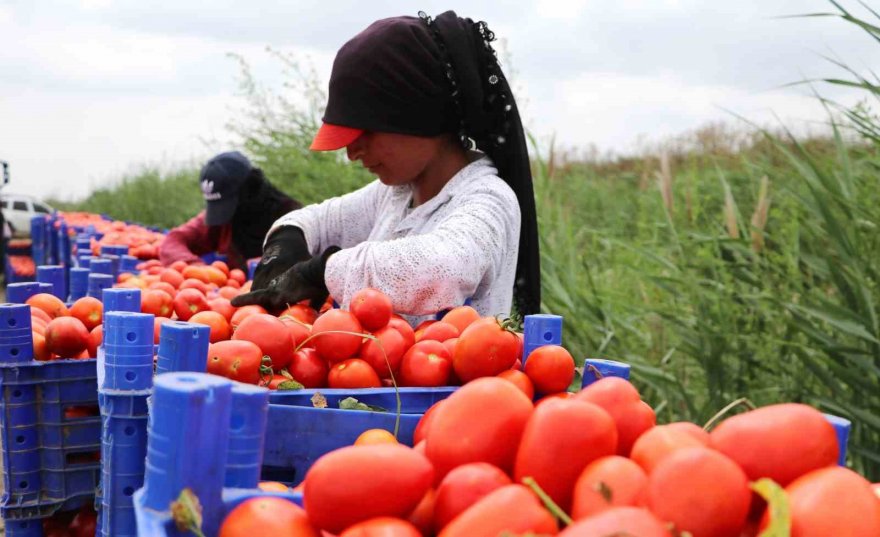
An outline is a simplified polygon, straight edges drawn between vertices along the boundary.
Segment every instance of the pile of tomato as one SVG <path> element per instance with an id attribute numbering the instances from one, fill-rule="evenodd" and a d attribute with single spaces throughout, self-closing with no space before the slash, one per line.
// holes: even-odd
<path id="1" fill-rule="evenodd" d="M 803 404 L 778 404 L 728 417 L 710 432 L 690 422 L 656 425 L 654 413 L 630 382 L 609 376 L 578 392 L 533 402 L 511 383 L 493 376 L 468 383 L 425 413 L 416 431 L 414 448 L 398 445 L 393 438 L 361 443 L 328 453 L 311 467 L 302 486 L 304 509 L 281 497 L 258 497 L 238 505 L 223 521 L 220 537 L 245 537 L 259 532 L 280 537 L 419 537 L 423 536 L 458 537 L 517 535 L 579 537 L 637 536 L 641 537 L 880 536 L 880 491 L 857 473 L 837 465 L 838 445 L 834 429 L 820 412 Z"/>
<path id="2" fill-rule="evenodd" d="M 82 227 L 93 226 L 95 231 L 103 235 L 101 240 L 91 239 L 91 254 L 97 256 L 102 245 L 123 245 L 129 247 L 129 254 L 143 260 L 154 259 L 158 257 L 159 248 L 164 238 L 164 233 L 153 231 L 137 224 L 127 224 L 121 221 L 109 221 L 96 214 L 80 212 L 65 212 L 60 215 L 68 225 Z M 71 228 L 70 233 L 72 237 L 76 234 Z"/>
<path id="3" fill-rule="evenodd" d="M 9 268 L 17 275 L 21 277 L 31 277 L 35 275 L 36 268 L 33 260 L 30 256 L 24 255 L 8 255 Z"/>

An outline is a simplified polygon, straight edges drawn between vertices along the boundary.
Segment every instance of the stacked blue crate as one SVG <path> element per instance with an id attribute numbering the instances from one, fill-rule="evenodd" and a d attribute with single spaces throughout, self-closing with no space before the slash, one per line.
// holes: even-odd
<path id="1" fill-rule="evenodd" d="M 29 305 L 4 303 L 0 308 L 0 428 L 4 450 L 4 491 L 0 505 L 0 514 L 5 521 L 7 536 L 42 536 L 41 520 L 59 511 L 78 507 L 91 500 L 100 472 L 100 465 L 97 457 L 100 450 L 100 420 L 97 416 L 97 396 L 94 360 L 59 360 L 51 362 L 33 361 L 33 348 Z"/>
<path id="2" fill-rule="evenodd" d="M 52 284 L 52 294 L 61 300 L 66 301 L 68 297 L 66 281 L 66 271 L 63 266 L 55 265 L 44 265 L 36 267 L 36 281 L 39 283 Z"/>
<path id="3" fill-rule="evenodd" d="M 39 215 L 31 218 L 31 224 L 30 231 L 32 243 L 32 255 L 35 265 L 41 265 L 46 264 L 46 246 L 45 242 L 46 228 L 46 216 Z"/>
<path id="4" fill-rule="evenodd" d="M 81 298 L 86 296 L 88 292 L 89 274 L 90 272 L 88 268 L 78 267 L 72 267 L 70 270 L 69 281 L 70 281 L 68 301 L 72 303 Z"/>

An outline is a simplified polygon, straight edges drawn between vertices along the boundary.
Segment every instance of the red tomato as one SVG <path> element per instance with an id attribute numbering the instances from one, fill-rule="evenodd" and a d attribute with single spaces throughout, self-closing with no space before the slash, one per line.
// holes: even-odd
<path id="1" fill-rule="evenodd" d="M 684 431 L 677 427 L 670 427 L 666 424 L 652 428 L 639 437 L 632 449 L 630 456 L 632 460 L 638 464 L 649 474 L 664 458 L 681 449 L 706 446 L 688 432 Z"/>
<path id="2" fill-rule="evenodd" d="M 538 404 L 527 423 L 517 452 L 514 476 L 516 482 L 521 482 L 526 477 L 533 477 L 545 492 L 566 512 L 570 511 L 573 488 L 583 469 L 596 459 L 615 454 L 617 446 L 617 431 L 614 421 L 606 411 L 597 405 L 573 399 L 552 399 Z"/>
<path id="3" fill-rule="evenodd" d="M 38 318 L 47 324 L 51 321 L 53 317 L 52 317 L 40 308 L 32 306 L 31 309 L 31 317 L 34 318 L 34 317 Z"/>
<path id="4" fill-rule="evenodd" d="M 230 323 L 234 332 L 242 322 L 248 317 L 255 314 L 267 314 L 268 312 L 262 306 L 256 305 L 249 305 L 247 306 L 239 307 L 232 316 Z"/>
<path id="5" fill-rule="evenodd" d="M 531 380 L 524 372 L 514 369 L 510 369 L 502 372 L 497 376 L 512 383 L 524 393 L 530 400 L 534 399 L 535 391 Z"/>
<path id="6" fill-rule="evenodd" d="M 89 506 L 82 509 L 76 514 L 69 527 L 71 537 L 95 537 L 96 531 L 97 514 L 94 509 Z"/>
<path id="7" fill-rule="evenodd" d="M 294 378 L 306 388 L 322 388 L 327 385 L 329 369 L 326 363 L 319 356 L 316 350 L 309 348 L 304 348 L 294 353 L 292 360 L 288 368 L 289 372 Z"/>
<path id="8" fill-rule="evenodd" d="M 524 371 L 532 381 L 537 392 L 544 394 L 566 391 L 574 378 L 575 368 L 575 362 L 571 355 L 564 347 L 556 345 L 545 345 L 534 350 L 528 357 L 525 363 Z"/>
<path id="9" fill-rule="evenodd" d="M 158 317 L 170 317 L 174 312 L 174 300 L 170 294 L 163 290 L 159 289 L 150 289 L 142 292 L 141 297 L 141 312 L 151 314 Z"/>
<path id="10" fill-rule="evenodd" d="M 204 294 L 197 289 L 189 288 L 183 288 L 178 292 L 173 301 L 174 311 L 179 319 L 183 321 L 187 321 L 195 314 L 202 311 L 206 311 L 210 309 Z M 160 291 L 150 291 L 153 292 L 162 292 Z"/>
<path id="11" fill-rule="evenodd" d="M 571 515 L 574 520 L 586 518 L 615 507 L 636 506 L 642 505 L 647 486 L 647 475 L 638 464 L 627 458 L 615 455 L 600 458 L 590 463 L 581 473 L 574 485 Z"/>
<path id="12" fill-rule="evenodd" d="M 33 354 L 34 360 L 41 361 L 47 361 L 51 359 L 51 354 L 47 348 L 44 336 L 36 331 L 32 331 L 33 345 Z"/>
<path id="13" fill-rule="evenodd" d="M 295 348 L 296 348 L 308 339 L 311 334 L 311 326 L 303 323 L 289 316 L 281 316 L 279 319 L 287 328 L 290 333 Z M 307 346 L 312 347 L 308 343 Z"/>
<path id="14" fill-rule="evenodd" d="M 650 510 L 662 520 L 673 523 L 678 530 L 690 532 L 693 537 L 737 537 L 745 525 L 752 496 L 747 476 L 735 462 L 718 452 L 704 447 L 681 449 L 661 460 L 648 477 L 647 504 Z"/>
<path id="15" fill-rule="evenodd" d="M 359 357 L 371 365 L 381 379 L 390 378 L 392 373 L 396 375 L 400 367 L 401 361 L 406 351 L 404 338 L 399 331 L 386 325 L 372 334 L 378 339 L 365 339 L 359 352 Z"/>
<path id="16" fill-rule="evenodd" d="M 155 282 L 148 285 L 148 289 L 153 290 L 160 290 L 164 291 L 169 294 L 172 298 L 176 295 L 176 288 L 168 283 L 159 281 L 161 282 Z"/>
<path id="17" fill-rule="evenodd" d="M 92 330 L 89 335 L 89 340 L 87 346 L 88 353 L 90 357 L 97 357 L 97 349 L 102 345 L 103 337 L 103 326 L 99 325 Z"/>
<path id="18" fill-rule="evenodd" d="M 215 311 L 205 311 L 194 314 L 188 322 L 210 326 L 210 333 L 209 338 L 210 344 L 229 339 L 231 333 L 231 329 L 226 319 L 222 314 Z"/>
<path id="19" fill-rule="evenodd" d="M 46 328 L 45 337 L 46 345 L 48 352 L 56 354 L 63 358 L 71 358 L 76 356 L 87 349 L 89 341 L 89 332 L 80 320 L 74 317 L 59 317 L 49 322 Z"/>
<path id="20" fill-rule="evenodd" d="M 618 455 L 628 456 L 634 443 L 640 435 L 655 425 L 656 421 L 654 410 L 647 404 L 641 401 L 639 393 L 631 383 L 624 379 L 613 377 L 605 377 L 590 385 L 576 394 L 575 398 L 596 404 L 604 408 L 616 422 L 618 431 Z M 531 360 L 531 356 L 527 361 L 526 368 Z"/>
<path id="21" fill-rule="evenodd" d="M 178 289 L 184 280 L 183 276 L 178 271 L 173 268 L 168 268 L 161 272 L 160 277 L 160 281 L 167 283 L 172 286 L 176 289 Z"/>
<path id="22" fill-rule="evenodd" d="M 35 317 L 31 317 L 32 326 L 32 330 L 40 334 L 41 335 L 45 335 L 45 329 L 48 323 L 42 319 Z"/>
<path id="23" fill-rule="evenodd" d="M 154 344 L 159 345 L 161 336 L 161 326 L 167 322 L 171 322 L 171 319 L 164 317 L 154 317 Z"/>
<path id="24" fill-rule="evenodd" d="M 860 536 L 873 536 L 880 535 L 880 501 L 874 494 L 870 483 L 860 475 L 846 468 L 840 467 L 830 467 L 812 471 L 798 478 L 786 487 L 791 519 L 791 537 Z M 769 512 L 764 515 L 761 524 L 761 530 L 765 528 L 769 521 Z"/>
<path id="25" fill-rule="evenodd" d="M 752 481 L 766 476 L 784 487 L 800 476 L 812 470 L 837 464 L 839 449 L 834 428 L 817 409 L 801 404 L 789 403 L 768 406 L 725 419 L 711 433 L 711 447 L 725 454 L 742 467 Z"/>
<path id="26" fill-rule="evenodd" d="M 313 339 L 314 346 L 323 358 L 332 362 L 337 362 L 354 356 L 361 347 L 363 330 L 358 320 L 352 313 L 339 309 L 331 309 L 317 318 L 312 327 L 312 335 L 320 335 Z M 340 331 L 351 333 L 349 334 L 331 333 Z"/>
<path id="27" fill-rule="evenodd" d="M 450 357 L 454 357 L 456 343 L 457 345 L 458 337 L 452 338 L 443 341 L 443 343 L 449 353 Z"/>
<path id="28" fill-rule="evenodd" d="M 199 279 L 193 278 L 188 278 L 183 281 L 179 286 L 179 290 L 194 289 L 200 291 L 203 295 L 207 295 L 210 289 L 208 285 L 203 281 Z"/>
<path id="29" fill-rule="evenodd" d="M 81 321 L 87 330 L 91 331 L 96 326 L 102 324 L 103 314 L 103 307 L 101 301 L 93 297 L 82 297 L 75 302 L 70 309 L 71 315 Z"/>
<path id="30" fill-rule="evenodd" d="M 449 339 L 458 338 L 460 334 L 457 328 L 452 324 L 440 321 L 440 322 L 433 323 L 420 332 L 416 337 L 416 342 L 427 340 L 434 340 L 439 342 L 443 342 Z"/>
<path id="31" fill-rule="evenodd" d="M 405 517 L 417 506 L 431 485 L 433 478 L 433 470 L 429 461 L 422 455 L 410 448 L 395 444 L 344 447 L 331 452 L 318 459 L 306 474 L 304 485 L 304 504 L 310 520 L 319 528 L 331 532 L 339 532 L 351 525 L 375 517 L 384 516 Z"/>
<path id="32" fill-rule="evenodd" d="M 331 388 L 346 388 L 350 389 L 361 388 L 370 388 L 381 387 L 381 381 L 373 368 L 366 361 L 355 358 L 351 358 L 343 361 L 332 366 L 329 371 L 328 378 L 328 386 Z"/>
<path id="33" fill-rule="evenodd" d="M 439 533 L 439 537 L 458 537 L 495 536 L 509 533 L 518 535 L 524 533 L 555 535 L 558 531 L 555 519 L 541 504 L 537 497 L 523 485 L 513 484 L 499 488 L 485 496 L 463 512 L 451 522 Z"/>
<path id="34" fill-rule="evenodd" d="M 459 336 L 453 359 L 453 367 L 458 378 L 463 382 L 468 382 L 479 377 L 494 376 L 505 370 L 510 368 L 522 352 L 522 343 L 512 330 L 506 328 L 494 318 L 485 318 L 473 323 Z"/>
<path id="35" fill-rule="evenodd" d="M 221 296 L 220 297 L 214 298 L 208 301 L 209 306 L 212 311 L 219 313 L 225 318 L 228 324 L 231 320 L 232 317 L 235 312 L 236 308 L 232 306 L 230 300 Z M 231 331 L 231 325 L 230 327 L 230 333 Z"/>
<path id="36" fill-rule="evenodd" d="M 400 317 L 395 315 L 389 320 L 388 325 L 399 331 L 404 338 L 405 344 L 405 349 L 409 349 L 415 342 L 415 338 L 414 331 L 410 324 L 407 321 Z"/>
<path id="37" fill-rule="evenodd" d="M 39 309 L 49 316 L 48 321 L 58 317 L 70 316 L 70 312 L 64 303 L 59 299 L 53 295 L 48 293 L 38 293 L 27 299 L 26 304 L 30 305 L 32 309 Z"/>
<path id="38" fill-rule="evenodd" d="M 356 317 L 363 329 L 374 332 L 386 326 L 391 318 L 392 310 L 392 304 L 390 298 L 379 290 L 369 288 L 365 288 L 355 293 L 352 298 L 349 308 L 352 314 Z"/>
<path id="39" fill-rule="evenodd" d="M 231 300 L 240 294 L 239 289 L 233 286 L 228 285 L 220 288 L 218 291 L 219 296 L 226 299 Z M 235 280 L 230 280 L 231 282 Z"/>
<path id="40" fill-rule="evenodd" d="M 508 475 L 495 466 L 487 463 L 472 463 L 459 466 L 448 473 L 437 488 L 434 507 L 434 530 L 438 532 L 447 525 L 456 517 L 472 505 L 495 490 L 512 483 Z"/>
<path id="41" fill-rule="evenodd" d="M 480 315 L 475 309 L 470 306 L 461 306 L 452 309 L 443 316 L 441 320 L 454 326 L 458 329 L 459 333 L 463 332 L 470 324 L 480 319 Z"/>
<path id="42" fill-rule="evenodd" d="M 673 537 L 671 532 L 667 529 L 664 523 L 648 510 L 634 507 L 616 507 L 607 510 L 597 515 L 575 523 L 559 533 L 559 537 L 593 537 L 620 536 L 656 537 Z"/>
<path id="43" fill-rule="evenodd" d="M 232 269 L 229 273 L 229 278 L 236 281 L 240 284 L 244 284 L 247 280 L 247 276 L 242 270 L 238 269 Z"/>
<path id="44" fill-rule="evenodd" d="M 386 517 L 377 517 L 356 524 L 350 527 L 341 533 L 339 537 L 422 537 L 421 532 L 411 523 L 400 518 Z"/>
<path id="45" fill-rule="evenodd" d="M 317 312 L 309 306 L 301 304 L 294 304 L 279 314 L 279 318 L 290 317 L 304 324 L 309 325 L 313 324 L 317 317 Z"/>
<path id="46" fill-rule="evenodd" d="M 451 361 L 446 347 L 438 341 L 432 340 L 424 340 L 412 346 L 403 357 L 400 367 L 400 382 L 403 386 L 426 387 L 434 387 L 446 385 L 448 381 L 451 368 Z"/>
<path id="47" fill-rule="evenodd" d="M 230 270 L 228 266 L 225 262 L 220 260 L 215 261 L 211 263 L 212 268 L 213 267 L 220 270 L 225 276 L 229 276 Z"/>
<path id="48" fill-rule="evenodd" d="M 492 377 L 478 379 L 467 384 L 449 396 L 436 411 L 426 437 L 426 454 L 434 465 L 438 481 L 456 466 L 470 462 L 489 462 L 508 472 L 513 469 L 517 449 L 527 421 L 533 410 L 532 402 L 517 388 L 507 381 Z"/>
<path id="49" fill-rule="evenodd" d="M 418 529 L 421 535 L 433 535 L 433 526 L 435 498 L 436 494 L 434 489 L 429 489 L 418 505 L 410 514 L 406 519 Z"/>
<path id="50" fill-rule="evenodd" d="M 273 369 L 277 371 L 287 366 L 292 359 L 294 348 L 293 340 L 286 326 L 277 318 L 269 314 L 256 313 L 245 318 L 234 332 L 232 339 L 250 341 L 256 344 L 261 349 L 263 353 L 271 358 Z"/>
<path id="51" fill-rule="evenodd" d="M 710 436 L 708 432 L 701 427 L 693 423 L 684 421 L 680 422 L 672 422 L 663 426 L 670 430 L 677 430 L 683 432 L 688 433 L 705 446 L 709 446 L 710 442 Z"/>
<path id="52" fill-rule="evenodd" d="M 281 374 L 273 374 L 271 378 L 264 377 L 260 379 L 259 385 L 267 388 L 270 390 L 278 390 L 280 385 L 285 382 L 291 381 L 290 379 Z"/>
<path id="53" fill-rule="evenodd" d="M 320 533 L 311 524 L 304 510 L 292 502 L 280 497 L 265 496 L 250 499 L 243 502 L 236 507 L 226 516 L 219 530 L 219 537 L 254 537 L 258 535 L 263 535 L 275 537 L 319 537 Z"/>
<path id="54" fill-rule="evenodd" d="M 257 384 L 260 379 L 260 368 L 263 356 L 261 349 L 254 342 L 243 340 L 228 340 L 215 343 L 209 345 L 207 367 L 207 372 L 241 382 L 251 384 Z"/>
<path id="55" fill-rule="evenodd" d="M 431 407 L 430 406 L 420 419 L 414 432 L 414 438 L 413 442 L 416 446 L 425 439 L 429 427 L 433 418 L 436 409 L 444 400 L 436 401 Z"/>

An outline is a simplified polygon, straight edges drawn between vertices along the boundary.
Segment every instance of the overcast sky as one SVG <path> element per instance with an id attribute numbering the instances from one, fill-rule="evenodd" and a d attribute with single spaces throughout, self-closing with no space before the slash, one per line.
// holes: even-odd
<path id="1" fill-rule="evenodd" d="M 527 125 L 534 134 L 577 148 L 593 144 L 602 150 L 629 151 L 642 136 L 654 139 L 692 129 L 713 120 L 735 121 L 726 109 L 766 124 L 776 115 L 793 124 L 808 124 L 824 116 L 805 88 L 781 86 L 804 78 L 841 74 L 820 55 L 836 54 L 856 68 L 880 70 L 880 46 L 839 19 L 783 19 L 778 16 L 833 10 L 827 0 L 473 0 L 463 1 L 301 0 L 200 1 L 190 0 L 0 0 L 0 159 L 10 161 L 12 178 L 8 191 L 66 198 L 80 197 L 146 162 L 165 166 L 200 161 L 226 146 L 207 146 L 203 140 L 231 140 L 223 127 L 242 102 L 236 95 L 237 66 L 227 53 L 238 53 L 252 65 L 260 82 L 280 88 L 282 67 L 265 52 L 266 45 L 309 59 L 325 82 L 337 47 L 378 18 L 424 11 L 435 15 L 451 7 L 461 15 L 486 21 L 496 34 L 506 40 Z M 847 101 L 856 97 L 825 87 L 822 94 Z M 856 11 L 856 2 L 843 0 Z"/>

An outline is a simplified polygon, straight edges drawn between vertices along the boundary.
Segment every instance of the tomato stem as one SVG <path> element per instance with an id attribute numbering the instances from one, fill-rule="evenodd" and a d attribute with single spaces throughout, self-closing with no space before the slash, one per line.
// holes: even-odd
<path id="1" fill-rule="evenodd" d="M 704 431 L 709 431 L 715 424 L 718 421 L 733 409 L 741 405 L 745 406 L 751 410 L 757 409 L 757 406 L 746 397 L 742 397 L 730 403 L 723 408 L 711 418 L 703 427 Z"/>
<path id="2" fill-rule="evenodd" d="M 566 525 L 572 524 L 573 520 L 553 501 L 533 478 L 529 476 L 522 478 L 522 482 L 532 490 L 539 498 L 547 509 L 558 519 Z"/>
<path id="3" fill-rule="evenodd" d="M 299 351 L 305 344 L 313 339 L 326 334 L 336 334 L 351 335 L 376 341 L 379 346 L 389 370 L 390 377 L 395 391 L 396 401 L 396 409 L 394 433 L 395 437 L 398 437 L 401 416 L 402 412 L 402 402 L 400 396 L 399 387 L 397 383 L 382 343 L 379 338 L 371 334 L 358 333 L 349 331 L 335 330 L 329 330 L 315 334 L 312 334 L 304 340 L 295 348 L 295 352 Z"/>

